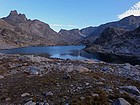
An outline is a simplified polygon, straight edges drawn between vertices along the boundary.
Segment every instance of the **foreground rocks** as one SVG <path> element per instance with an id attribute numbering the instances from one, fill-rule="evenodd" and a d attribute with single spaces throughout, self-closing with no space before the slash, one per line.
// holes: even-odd
<path id="1" fill-rule="evenodd" d="M 120 98 L 116 100 L 113 104 L 114 105 L 132 105 L 124 99 L 122 98 Z"/>
<path id="2" fill-rule="evenodd" d="M 68 105 L 72 104 L 77 105 L 89 105 L 98 104 L 103 105 L 114 104 L 119 102 L 121 103 L 127 102 L 133 105 L 139 105 L 140 103 L 139 97 L 140 97 L 139 91 L 140 89 L 140 65 L 133 66 L 129 64 L 111 64 L 102 62 L 80 61 L 65 60 L 57 59 L 51 59 L 43 57 L 36 56 L 30 55 L 10 55 L 0 54 L 0 78 L 1 76 L 0 83 L 0 103 L 3 105 L 7 104 L 10 105 L 14 104 L 33 105 L 37 103 L 41 104 L 41 105 L 45 104 L 50 105 Z M 124 104 L 119 104 L 122 105 Z"/>
<path id="3" fill-rule="evenodd" d="M 124 86 L 120 87 L 120 88 L 125 90 L 126 91 L 136 95 L 140 95 L 140 91 L 136 88 L 138 87 L 132 86 Z"/>

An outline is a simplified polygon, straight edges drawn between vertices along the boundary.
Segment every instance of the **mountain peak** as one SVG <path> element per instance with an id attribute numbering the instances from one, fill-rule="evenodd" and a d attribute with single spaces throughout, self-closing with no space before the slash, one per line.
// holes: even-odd
<path id="1" fill-rule="evenodd" d="M 16 10 L 12 10 L 14 11 L 11 11 L 9 15 L 18 15 L 18 12 Z"/>
<path id="2" fill-rule="evenodd" d="M 11 11 L 9 15 L 3 19 L 7 19 L 6 20 L 14 22 L 19 23 L 27 21 L 27 19 L 25 15 L 25 14 L 18 13 L 16 10 L 12 10 L 14 11 Z"/>
<path id="3" fill-rule="evenodd" d="M 131 15 L 129 16 L 124 18 L 119 21 L 123 21 L 130 20 L 135 20 L 136 21 L 140 19 L 140 16 L 137 16 Z"/>

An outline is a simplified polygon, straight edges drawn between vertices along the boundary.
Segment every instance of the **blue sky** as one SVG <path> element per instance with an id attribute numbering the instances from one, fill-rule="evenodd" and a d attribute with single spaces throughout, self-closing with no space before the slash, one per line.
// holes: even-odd
<path id="1" fill-rule="evenodd" d="M 122 18 L 132 14 L 136 15 L 140 15 L 140 2 L 139 4 L 140 0 L 0 0 L 0 17 L 3 17 L 8 15 L 11 10 L 17 10 L 18 12 L 26 14 L 27 17 L 31 19 L 38 19 L 47 23 L 55 30 L 58 31 L 62 28 L 65 29 L 79 28 L 79 29 L 90 26 L 95 26 L 108 22 L 119 20 L 119 18 Z"/>

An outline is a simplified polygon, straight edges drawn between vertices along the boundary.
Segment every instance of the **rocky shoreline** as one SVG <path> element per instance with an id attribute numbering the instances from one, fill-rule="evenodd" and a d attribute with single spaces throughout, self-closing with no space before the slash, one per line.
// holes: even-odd
<path id="1" fill-rule="evenodd" d="M 1 105 L 41 105 L 91 105 L 95 104 L 104 105 L 109 105 L 113 104 L 114 105 L 118 102 L 128 103 L 132 105 L 140 105 L 140 65 L 136 65 L 134 66 L 127 63 L 123 64 L 114 64 L 102 62 L 86 61 L 69 60 L 69 59 L 65 60 L 59 59 L 53 59 L 37 56 L 29 55 L 7 54 L 0 54 L 0 100 Z M 120 103 L 116 105 L 121 105 Z"/>
<path id="2" fill-rule="evenodd" d="M 102 55 L 103 57 L 107 57 L 107 55 L 110 60 L 111 63 L 112 61 L 113 63 L 113 60 L 116 64 L 115 60 L 120 60 L 119 63 L 123 63 L 127 62 L 133 65 L 140 64 L 140 56 L 138 55 L 129 54 L 125 53 L 120 53 L 114 52 L 111 50 L 102 48 L 101 46 L 97 45 L 93 45 L 91 46 L 87 46 L 84 50 L 90 53 L 98 53 Z M 103 61 L 105 61 L 107 60 L 103 59 Z M 109 62 L 109 60 L 108 61 L 106 62 Z"/>

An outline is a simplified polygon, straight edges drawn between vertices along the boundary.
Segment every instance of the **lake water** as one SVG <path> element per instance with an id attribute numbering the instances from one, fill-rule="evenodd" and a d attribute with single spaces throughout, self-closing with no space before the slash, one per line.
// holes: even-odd
<path id="1" fill-rule="evenodd" d="M 40 46 L 41 47 L 28 47 L 12 49 L 2 50 L 0 50 L 1 53 L 14 54 L 29 54 L 45 56 L 52 58 L 70 59 L 73 60 L 90 60 L 88 59 L 96 61 L 102 61 L 114 63 L 129 63 L 134 65 L 136 64 L 140 64 L 140 60 L 136 58 L 120 56 L 111 54 L 92 53 L 89 53 L 83 50 L 86 47 L 84 46 L 48 46 L 44 47 Z"/>
<path id="2" fill-rule="evenodd" d="M 84 60 L 91 59 L 96 61 L 100 60 L 99 57 L 99 55 L 97 54 L 91 54 L 81 49 L 85 48 L 85 46 L 51 46 L 43 47 L 45 46 L 41 47 L 43 46 L 39 47 L 30 47 L 18 48 L 14 49 L 0 50 L 1 53 L 14 54 L 28 54 L 41 55 L 45 56 L 45 55 L 50 57 L 51 58 L 58 58 L 65 59 L 80 60 Z"/>

